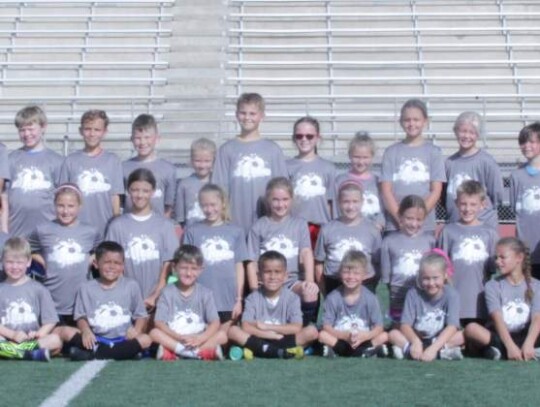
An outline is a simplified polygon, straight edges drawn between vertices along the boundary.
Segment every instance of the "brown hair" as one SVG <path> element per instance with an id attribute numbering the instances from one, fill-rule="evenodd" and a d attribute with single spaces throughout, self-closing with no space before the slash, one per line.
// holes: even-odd
<path id="1" fill-rule="evenodd" d="M 105 111 L 104 110 L 92 109 L 94 110 L 89 110 L 84 113 L 81 117 L 80 123 L 81 129 L 87 121 L 94 121 L 100 119 L 104 122 L 104 128 L 107 129 L 109 124 L 109 119 Z"/>
<path id="2" fill-rule="evenodd" d="M 524 144 L 532 138 L 535 137 L 537 141 L 540 141 L 540 121 L 536 121 L 522 128 L 522 129 L 519 134 L 518 139 L 519 145 L 523 145 Z"/>
<path id="3" fill-rule="evenodd" d="M 132 124 L 132 138 L 136 131 L 142 131 L 153 130 L 157 135 L 158 129 L 157 123 L 153 115 L 147 114 L 141 114 L 136 117 Z"/>
<path id="4" fill-rule="evenodd" d="M 419 99 L 408 99 L 403 105 L 400 112 L 400 123 L 403 119 L 403 117 L 407 109 L 411 109 L 414 108 L 420 110 L 422 114 L 425 119 L 428 119 L 428 114 L 427 107 L 425 103 Z"/>
<path id="5" fill-rule="evenodd" d="M 403 198 L 399 204 L 398 213 L 399 216 L 403 216 L 406 211 L 411 208 L 415 208 L 422 209 L 427 216 L 427 208 L 425 202 L 421 196 L 415 195 L 408 195 Z"/>
<path id="6" fill-rule="evenodd" d="M 530 257 L 530 250 L 528 246 L 521 240 L 515 237 L 504 237 L 499 240 L 496 245 L 497 247 L 502 246 L 506 247 L 514 252 L 514 253 L 523 255 L 523 262 L 521 268 L 526 284 L 527 288 L 525 294 L 526 302 L 530 304 L 532 301 L 534 294 L 532 287 L 531 262 Z"/>
<path id="7" fill-rule="evenodd" d="M 483 187 L 481 183 L 475 180 L 467 180 L 460 184 L 461 185 L 457 188 L 456 195 L 457 200 L 461 195 L 472 196 L 479 196 L 482 202 L 486 199 L 486 191 L 484 187 Z"/>
<path id="8" fill-rule="evenodd" d="M 236 107 L 236 111 L 240 110 L 241 106 L 249 104 L 252 104 L 257 105 L 260 111 L 263 112 L 265 111 L 265 102 L 263 97 L 258 93 L 242 93 L 237 100 Z"/>
<path id="9" fill-rule="evenodd" d="M 65 183 L 56 188 L 56 189 L 54 193 L 54 202 L 56 203 L 60 195 L 69 194 L 74 195 L 76 196 L 79 203 L 80 204 L 82 204 L 82 193 L 78 186 L 76 184 L 72 183 Z"/>
<path id="10" fill-rule="evenodd" d="M 218 185 L 209 183 L 204 185 L 199 191 L 198 196 L 199 203 L 203 194 L 208 193 L 214 193 L 218 196 L 221 201 L 223 206 L 221 215 L 223 221 L 230 221 L 230 217 L 229 202 L 226 194 L 224 190 Z"/>

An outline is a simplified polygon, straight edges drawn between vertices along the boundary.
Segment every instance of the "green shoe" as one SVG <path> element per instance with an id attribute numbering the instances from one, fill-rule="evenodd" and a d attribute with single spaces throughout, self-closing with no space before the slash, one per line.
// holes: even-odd
<path id="1" fill-rule="evenodd" d="M 244 359 L 249 361 L 254 359 L 254 355 L 252 351 L 249 349 L 244 347 L 243 352 Z"/>
<path id="2" fill-rule="evenodd" d="M 285 349 L 284 358 L 288 359 L 293 358 L 297 360 L 300 360 L 304 358 L 304 351 L 303 347 L 299 346 L 294 347 Z"/>

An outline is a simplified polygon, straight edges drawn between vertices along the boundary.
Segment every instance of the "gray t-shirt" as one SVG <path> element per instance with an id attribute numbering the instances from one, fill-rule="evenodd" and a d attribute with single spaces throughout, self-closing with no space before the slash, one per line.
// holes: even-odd
<path id="1" fill-rule="evenodd" d="M 536 175 L 529 175 L 525 167 L 521 167 L 511 173 L 510 180 L 510 188 L 509 193 L 510 203 L 515 212 L 516 219 L 517 235 L 529 246 L 531 253 L 531 260 L 532 264 L 540 264 L 540 229 L 538 225 L 540 224 L 540 174 Z"/>
<path id="2" fill-rule="evenodd" d="M 264 196 L 267 182 L 274 177 L 288 175 L 284 156 L 280 147 L 273 141 L 266 139 L 260 139 L 246 142 L 234 139 L 227 142 L 220 147 L 217 155 L 212 178 L 212 182 L 222 186 L 229 196 L 232 221 L 240 226 L 248 233 L 256 219 L 265 214 Z"/>
<path id="3" fill-rule="evenodd" d="M 486 225 L 467 226 L 457 223 L 451 223 L 444 227 L 439 237 L 438 246 L 448 254 L 454 266 L 454 274 L 452 278 L 453 285 L 460 297 L 460 318 L 485 318 L 485 313 L 483 293 L 484 289 L 484 284 L 488 277 L 495 272 L 493 257 L 498 236 L 494 229 Z"/>
<path id="4" fill-rule="evenodd" d="M 196 284 L 192 293 L 187 297 L 183 296 L 176 285 L 169 285 L 164 288 L 158 300 L 156 309 L 155 320 L 166 323 L 169 328 L 175 332 L 182 335 L 198 334 L 203 332 L 209 323 L 219 319 L 218 313 L 211 291 L 199 284 Z"/>
<path id="5" fill-rule="evenodd" d="M 378 226 L 384 227 L 385 223 L 382 201 L 379 189 L 379 175 L 372 173 L 370 174 L 369 178 L 362 178 L 350 172 L 338 174 L 335 180 L 335 195 L 334 214 L 336 218 L 342 215 L 339 209 L 338 196 L 339 189 L 342 184 L 346 182 L 354 182 L 361 185 L 363 190 L 363 200 L 361 212 L 363 217 L 368 219 Z"/>
<path id="6" fill-rule="evenodd" d="M 381 181 L 392 183 L 394 197 L 398 203 L 406 196 L 413 194 L 418 195 L 424 198 L 429 195 L 431 182 L 445 182 L 446 178 L 441 150 L 430 141 L 426 140 L 421 146 L 411 146 L 403 142 L 396 143 L 386 149 L 382 159 L 382 166 Z M 424 224 L 424 231 L 435 231 L 435 212 L 433 209 L 428 215 Z M 385 226 L 387 231 L 397 230 L 398 228 L 391 216 L 387 213 Z"/>
<path id="7" fill-rule="evenodd" d="M 401 319 L 401 323 L 411 326 L 420 338 L 427 339 L 436 338 L 446 326 L 454 326 L 459 329 L 460 325 L 459 318 L 459 298 L 457 293 L 451 286 L 445 285 L 441 297 L 436 299 L 431 299 L 422 291 L 416 287 L 411 288 L 407 294 Z"/>
<path id="8" fill-rule="evenodd" d="M 163 263 L 172 260 L 175 251 L 180 244 L 172 221 L 160 215 L 153 213 L 147 220 L 137 220 L 130 214 L 125 214 L 114 219 L 109 226 L 105 239 L 115 241 L 122 245 L 125 251 L 125 275 L 136 280 L 140 285 L 144 299 L 151 295 L 157 286 Z"/>
<path id="9" fill-rule="evenodd" d="M 528 329 L 529 325 L 534 314 L 540 313 L 540 282 L 535 279 L 531 279 L 531 286 L 534 294 L 531 303 L 527 303 L 525 294 L 527 289 L 527 283 L 524 281 L 517 285 L 512 285 L 503 277 L 488 281 L 485 287 L 485 292 L 487 308 L 490 315 L 496 311 L 500 311 L 506 326 L 511 333 L 521 332 Z"/>
<path id="10" fill-rule="evenodd" d="M 455 203 L 457 196 L 457 190 L 462 183 L 467 180 L 474 180 L 479 182 L 485 189 L 487 194 L 485 203 L 486 207 L 479 215 L 479 220 L 490 227 L 497 228 L 498 224 L 497 206 L 502 203 L 503 195 L 503 185 L 501 172 L 499 166 L 493 157 L 488 153 L 483 150 L 480 150 L 472 156 L 463 156 L 458 152 L 449 157 L 445 162 L 446 175 L 448 182 L 446 192 L 446 208 L 449 222 L 458 222 L 460 217 L 458 209 Z"/>
<path id="11" fill-rule="evenodd" d="M 141 161 L 136 157 L 122 162 L 124 184 L 126 189 L 125 200 L 125 211 L 130 212 L 132 207 L 132 203 L 129 195 L 127 192 L 127 183 L 129 175 L 136 169 L 143 168 L 150 170 L 156 179 L 156 188 L 151 201 L 152 209 L 157 213 L 163 215 L 165 210 L 165 206 L 173 207 L 175 199 L 176 177 L 176 169 L 174 165 L 164 159 L 158 158 L 151 161 Z"/>
<path id="12" fill-rule="evenodd" d="M 199 283 L 212 291 L 218 311 L 231 311 L 236 303 L 237 291 L 237 285 L 236 264 L 248 260 L 245 235 L 241 228 L 232 224 L 223 224 L 216 226 L 210 226 L 202 221 L 188 227 L 183 236 L 183 243 L 195 245 L 201 249 L 204 259 L 204 270 L 198 279 Z"/>
<path id="13" fill-rule="evenodd" d="M 289 174 L 294 190 L 294 201 L 292 211 L 293 215 L 306 219 L 308 222 L 320 225 L 328 222 L 331 218 L 331 214 L 329 209 L 334 199 L 334 191 L 335 167 L 333 163 L 317 156 L 312 161 L 306 161 L 296 158 L 288 159 L 286 163 Z"/>
<path id="14" fill-rule="evenodd" d="M 305 248 L 311 249 L 309 231 L 307 223 L 304 219 L 291 216 L 288 216 L 279 222 L 274 221 L 270 217 L 264 216 L 256 221 L 249 233 L 247 246 L 249 260 L 257 261 L 260 255 L 265 252 L 271 250 L 276 250 L 285 256 L 287 260 L 288 283 L 294 282 L 302 278 L 299 275 L 299 255 L 301 250 Z"/>
<path id="15" fill-rule="evenodd" d="M 282 325 L 292 323 L 302 323 L 302 315 L 300 301 L 300 297 L 295 294 L 291 291 L 283 287 L 279 295 L 279 299 L 275 302 L 267 298 L 264 293 L 264 287 L 258 290 L 253 292 L 246 298 L 244 312 L 242 316 L 242 321 L 254 323 L 259 322 L 276 325 Z"/>
<path id="16" fill-rule="evenodd" d="M 324 262 L 324 275 L 332 277 L 338 277 L 340 264 L 345 254 L 350 250 L 358 250 L 363 252 L 368 258 L 368 279 L 378 274 L 380 261 L 381 236 L 379 230 L 368 220 L 364 219 L 358 224 L 352 225 L 348 225 L 339 220 L 334 220 L 324 225 L 319 234 L 315 249 L 315 261 Z"/>
<path id="17" fill-rule="evenodd" d="M 6 147 L 3 143 L 0 143 L 0 179 L 9 180 L 11 175 L 10 174 L 8 151 Z"/>
<path id="18" fill-rule="evenodd" d="M 399 231 L 389 234 L 383 239 L 381 249 L 381 266 L 382 282 L 390 285 L 390 309 L 401 310 L 403 306 L 407 292 L 416 282 L 416 278 L 419 269 L 419 265 L 422 255 L 435 247 L 435 237 L 430 233 L 420 233 L 414 236 L 409 236 Z"/>
<path id="19" fill-rule="evenodd" d="M 205 218 L 198 201 L 198 194 L 200 190 L 209 181 L 203 181 L 194 173 L 189 176 L 178 181 L 176 189 L 175 216 L 176 220 L 180 223 L 184 223 L 185 225 L 189 225 Z"/>
<path id="20" fill-rule="evenodd" d="M 121 162 L 116 154 L 104 151 L 96 156 L 91 156 L 82 151 L 78 151 L 69 155 L 66 159 L 62 167 L 60 179 L 61 183 L 69 182 L 77 184 L 83 195 L 83 204 L 78 218 L 84 223 L 94 225 L 100 233 L 104 233 L 108 223 L 113 216 L 112 196 L 116 195 L 120 195 L 124 193 Z"/>
<path id="21" fill-rule="evenodd" d="M 326 298 L 324 302 L 324 308 L 323 325 L 329 325 L 339 331 L 369 331 L 376 327 L 383 325 L 383 319 L 379 303 L 376 296 L 362 285 L 359 298 L 352 304 L 348 304 L 345 300 L 342 287 L 331 292 Z"/>
<path id="22" fill-rule="evenodd" d="M 63 159 L 60 155 L 50 149 L 46 149 L 36 152 L 29 152 L 19 148 L 9 154 L 10 181 L 7 188 L 9 203 L 9 232 L 11 236 L 17 236 L 28 237 L 38 224 L 55 219 L 54 198 L 54 190 L 58 184 L 58 180 Z"/>
<path id="23" fill-rule="evenodd" d="M 6 282 L 0 283 L 0 324 L 3 326 L 13 330 L 22 331 L 26 333 L 39 330 L 42 325 L 49 324 L 54 324 L 58 322 L 58 317 L 56 313 L 53 301 L 47 289 L 40 284 L 29 279 L 21 285 L 13 285 Z"/>
<path id="24" fill-rule="evenodd" d="M 81 286 L 77 294 L 74 313 L 74 319 L 78 320 L 82 318 L 86 318 L 93 333 L 100 336 L 108 338 L 115 338 L 125 336 L 127 331 L 133 324 L 134 320 L 147 317 L 147 315 L 139 286 L 134 280 L 126 277 L 120 277 L 114 287 L 106 289 L 101 286 L 98 280 L 92 280 L 85 283 Z"/>
<path id="25" fill-rule="evenodd" d="M 46 277 L 43 283 L 48 288 L 55 303 L 57 313 L 61 315 L 72 315 L 76 294 L 81 284 L 88 279 L 89 261 L 90 253 L 100 240 L 100 234 L 94 227 L 78 222 L 72 226 L 66 227 L 54 221 L 40 224 L 29 238 L 33 251 L 39 252 L 46 261 Z"/>

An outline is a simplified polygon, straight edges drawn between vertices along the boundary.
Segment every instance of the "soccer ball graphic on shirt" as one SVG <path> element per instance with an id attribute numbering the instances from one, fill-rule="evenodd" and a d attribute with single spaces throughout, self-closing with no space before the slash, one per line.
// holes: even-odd
<path id="1" fill-rule="evenodd" d="M 344 238 L 336 243 L 334 247 L 332 247 L 328 256 L 329 260 L 336 261 L 340 262 L 348 251 L 355 250 L 364 251 L 364 247 L 362 243 L 358 240 L 354 238 Z"/>
<path id="2" fill-rule="evenodd" d="M 85 170 L 80 173 L 77 178 L 77 184 L 81 190 L 81 192 L 85 195 L 109 191 L 111 189 L 111 185 L 107 182 L 103 174 L 98 170 L 93 168 L 91 169 Z"/>
<path id="3" fill-rule="evenodd" d="M 359 331 L 369 331 L 369 327 L 367 325 L 364 320 L 355 314 L 350 315 L 345 315 L 340 318 L 335 325 L 335 329 L 339 331 L 346 331 L 350 332 Z"/>
<path id="4" fill-rule="evenodd" d="M 415 324 L 415 329 L 424 337 L 433 337 L 439 332 L 443 329 L 445 321 L 445 312 L 441 309 L 437 308 L 425 313 L 421 318 L 419 318 Z"/>
<path id="5" fill-rule="evenodd" d="M 448 184 L 447 191 L 448 194 L 455 198 L 457 194 L 457 190 L 463 182 L 473 179 L 467 174 L 463 173 L 459 173 L 457 174 L 451 178 Z"/>
<path id="6" fill-rule="evenodd" d="M 406 277 L 415 277 L 419 269 L 419 265 L 422 255 L 420 251 L 416 250 L 412 250 L 407 252 L 402 253 L 393 269 L 393 274 L 400 275 Z"/>
<path id="7" fill-rule="evenodd" d="M 33 167 L 24 168 L 16 174 L 16 178 L 13 183 L 12 188 L 16 188 L 21 189 L 25 192 L 39 190 L 50 189 L 52 185 L 50 181 L 46 180 L 43 172 L 39 168 Z"/>
<path id="8" fill-rule="evenodd" d="M 321 177 L 317 174 L 313 173 L 305 174 L 296 180 L 294 188 L 294 195 L 301 199 L 307 200 L 314 198 L 318 196 L 324 196 L 326 193 L 326 188 Z"/>
<path id="9" fill-rule="evenodd" d="M 271 176 L 271 170 L 267 168 L 265 163 L 263 159 L 256 154 L 248 154 L 250 155 L 245 155 L 238 161 L 235 170 L 234 168 L 233 176 L 242 178 L 246 180 L 251 180 L 256 178 L 267 177 Z"/>
<path id="10" fill-rule="evenodd" d="M 521 299 L 517 298 L 504 304 L 502 308 L 502 313 L 503 319 L 508 328 L 510 332 L 515 332 L 524 329 L 527 324 L 529 320 L 530 314 L 530 308 L 528 304 Z"/>
<path id="11" fill-rule="evenodd" d="M 486 246 L 483 240 L 478 236 L 471 236 L 463 239 L 459 244 L 458 248 L 454 252 L 452 257 L 454 261 L 459 260 L 463 261 L 468 264 L 471 264 L 485 261 L 489 256 Z"/>
<path id="12" fill-rule="evenodd" d="M 27 303 L 24 299 L 19 299 L 9 303 L 5 313 L 5 316 L 1 318 L 1 325 L 23 325 L 32 324 L 37 322 L 37 317 L 33 311 L 31 305 Z"/>
<path id="13" fill-rule="evenodd" d="M 162 189 L 158 188 L 155 190 L 152 197 L 156 199 L 159 199 L 163 197 L 163 193 Z"/>
<path id="14" fill-rule="evenodd" d="M 406 184 L 409 184 L 429 181 L 430 177 L 428 169 L 424 163 L 416 158 L 405 160 L 405 161 L 401 163 L 397 172 L 393 176 L 393 181 L 400 181 Z"/>
<path id="15" fill-rule="evenodd" d="M 362 215 L 366 217 L 377 215 L 381 212 L 380 202 L 376 194 L 370 191 L 366 190 L 363 194 Z"/>
<path id="16" fill-rule="evenodd" d="M 523 193 L 520 198 L 516 203 L 516 209 L 519 213 L 519 211 L 523 211 L 530 214 L 540 211 L 540 188 L 534 185 L 533 187 L 526 189 Z"/>
<path id="17" fill-rule="evenodd" d="M 198 202 L 199 201 L 195 201 L 191 208 L 188 211 L 187 215 L 187 219 L 192 220 L 201 220 L 205 218 L 204 214 Z"/>
<path id="18" fill-rule="evenodd" d="M 104 332 L 131 323 L 131 316 L 129 313 L 125 313 L 122 307 L 111 300 L 110 302 L 102 304 L 95 310 L 93 317 L 89 318 L 90 325 L 96 327 L 98 332 Z"/>
<path id="19" fill-rule="evenodd" d="M 283 235 L 273 236 L 269 241 L 267 241 L 264 245 L 263 249 L 261 250 L 261 254 L 266 251 L 273 250 L 283 254 L 288 260 L 298 255 L 298 246 L 295 246 L 291 239 Z"/>
<path id="20" fill-rule="evenodd" d="M 174 316 L 172 320 L 168 322 L 169 328 L 175 332 L 182 335 L 197 334 L 203 332 L 206 327 L 206 325 L 201 319 L 199 315 L 194 312 L 191 309 L 187 309 L 183 311 L 177 311 Z"/>
<path id="21" fill-rule="evenodd" d="M 140 236 L 134 237 L 128 242 L 126 252 L 126 258 L 131 259 L 135 264 L 139 264 L 148 261 L 155 260 L 159 259 L 159 251 L 155 242 L 151 238 L 146 235 L 142 235 Z"/>
<path id="22" fill-rule="evenodd" d="M 200 246 L 204 259 L 208 264 L 213 264 L 225 261 L 234 259 L 234 252 L 230 249 L 230 245 L 226 240 L 220 237 L 217 236 L 206 239 Z"/>
<path id="23" fill-rule="evenodd" d="M 82 249 L 81 245 L 71 238 L 66 240 L 61 240 L 54 245 L 52 252 L 48 259 L 63 268 L 66 267 L 83 262 L 84 262 L 86 257 Z"/>

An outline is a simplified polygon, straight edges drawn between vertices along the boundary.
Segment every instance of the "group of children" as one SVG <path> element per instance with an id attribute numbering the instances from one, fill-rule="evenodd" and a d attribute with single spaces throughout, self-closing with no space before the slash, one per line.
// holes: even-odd
<path id="1" fill-rule="evenodd" d="M 260 357 L 301 358 L 306 347 L 327 356 L 383 356 L 391 352 L 394 357 L 420 360 L 461 359 L 463 347 L 470 355 L 525 360 L 540 358 L 540 292 L 536 278 L 540 270 L 540 234 L 533 222 L 540 213 L 540 123 L 529 124 L 520 133 L 519 142 L 527 163 L 511 175 L 511 201 L 516 212 L 518 238 L 498 238 L 497 206 L 502 202 L 502 177 L 494 159 L 475 144 L 483 130 L 480 116 L 469 111 L 458 116 L 454 128 L 460 151 L 443 161 L 441 151 L 422 135 L 428 121 L 427 108 L 420 100 L 409 100 L 402 106 L 400 123 L 407 137 L 384 151 L 380 178 L 371 171 L 376 146 L 367 133 L 357 133 L 349 143 L 350 172 L 336 175 L 334 165 L 316 154 L 321 137 L 318 121 L 311 117 L 300 118 L 293 126 L 293 139 L 299 155 L 286 161 L 278 145 L 260 136 L 259 127 L 264 117 L 264 101 L 259 94 L 243 94 L 238 101 L 236 114 L 242 133 L 219 148 L 209 139 L 195 140 L 190 153 L 194 173 L 176 183 L 175 166 L 157 157 L 158 126 L 151 115 L 142 114 L 132 123 L 132 141 L 138 156 L 124 162 L 102 148 L 109 121 L 104 111 L 88 111 L 82 116 L 80 130 L 85 148 L 64 159 L 44 146 L 45 114 L 35 105 L 21 110 L 14 120 L 24 147 L 9 154 L 0 148 L 0 178 L 5 182 L 1 205 L 4 282 L 0 284 L 0 357 L 42 360 L 62 351 L 74 360 L 129 359 L 145 355 L 155 342 L 159 359 L 195 358 L 208 360 L 221 359 L 225 347 L 232 359 Z M 444 182 L 449 222 L 436 237 L 434 209 L 442 194 Z M 380 281 L 388 285 L 390 326 L 387 332 L 375 291 Z M 172 219 L 182 226 L 181 246 Z M 27 277 L 28 269 L 41 283 Z"/>

